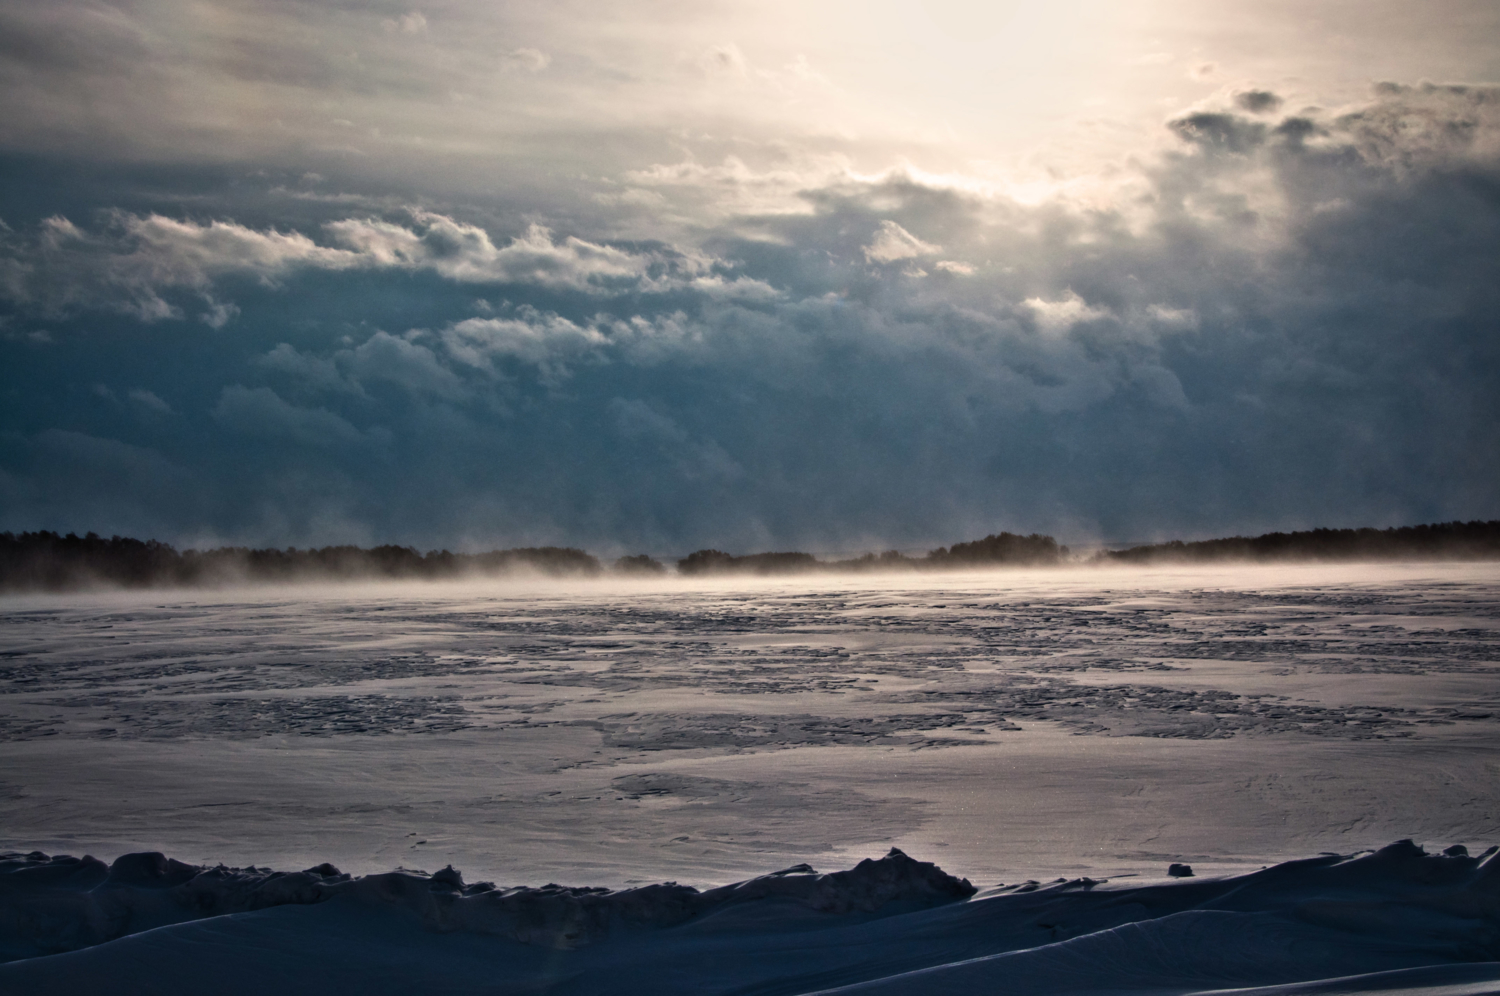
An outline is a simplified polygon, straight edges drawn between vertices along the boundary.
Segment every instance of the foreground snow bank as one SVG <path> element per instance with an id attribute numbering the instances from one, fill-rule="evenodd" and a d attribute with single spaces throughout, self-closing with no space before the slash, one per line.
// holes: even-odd
<path id="1" fill-rule="evenodd" d="M 1325 855 L 1230 879 L 1184 879 L 1137 885 L 1077 880 L 999 888 L 976 898 L 973 885 L 897 851 L 845 871 L 822 875 L 805 865 L 704 892 L 670 883 L 617 892 L 561 887 L 498 889 L 487 883 L 466 885 L 456 870 L 349 877 L 328 864 L 297 873 L 192 866 L 153 853 L 126 855 L 108 866 L 96 859 L 0 854 L 0 991 L 20 994 L 107 991 L 119 993 L 354 991 L 368 993 L 865 993 L 872 994 L 1149 992 L 1181 994 L 1252 987 L 1267 993 L 1404 992 L 1454 996 L 1500 993 L 1500 861 L 1494 848 L 1475 858 L 1456 846 L 1437 856 L 1404 841 L 1358 856 Z"/>
<path id="2" fill-rule="evenodd" d="M 464 884 L 461 874 L 450 867 L 432 875 L 403 871 L 352 878 L 328 863 L 299 873 L 189 865 L 155 853 L 127 854 L 108 866 L 92 857 L 50 856 L 41 853 L 0 855 L 0 961 L 76 950 L 172 924 L 287 906 L 320 904 L 331 900 L 414 915 L 427 931 L 473 933 L 559 949 L 591 943 L 621 929 L 669 927 L 733 907 L 754 905 L 756 914 L 782 920 L 801 914 L 891 914 L 967 899 L 977 891 L 971 884 L 894 849 L 882 860 L 864 860 L 851 870 L 819 875 L 807 864 L 704 892 L 675 882 L 616 892 L 606 889 L 551 886 L 498 889 L 491 883 Z"/>

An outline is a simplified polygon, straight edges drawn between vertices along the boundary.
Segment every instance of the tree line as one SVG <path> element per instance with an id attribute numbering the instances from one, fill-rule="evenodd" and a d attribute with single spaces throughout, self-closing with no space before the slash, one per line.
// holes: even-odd
<path id="1" fill-rule="evenodd" d="M 921 557 L 911 557 L 893 550 L 878 554 L 870 553 L 854 559 L 823 561 L 808 553 L 798 552 L 764 553 L 734 556 L 715 549 L 698 550 L 677 562 L 679 574 L 747 573 L 764 575 L 820 571 L 862 571 L 956 569 L 991 566 L 1049 566 L 1061 563 L 1068 555 L 1068 547 L 1059 545 L 1052 537 L 1038 534 L 1024 535 L 1002 532 L 977 540 L 938 548 Z"/>
<path id="2" fill-rule="evenodd" d="M 411 547 L 384 545 L 366 549 L 349 545 L 302 549 L 254 549 L 239 547 L 179 551 L 167 543 L 116 536 L 105 539 L 91 532 L 84 536 L 44 532 L 0 533 L 0 591 L 65 590 L 100 585 L 131 587 L 193 586 L 255 582 L 380 579 L 446 579 L 531 572 L 544 575 L 570 577 L 598 575 L 603 569 L 598 559 L 580 549 L 555 547 L 518 548 L 471 554 L 434 550 L 424 554 Z"/>
<path id="3" fill-rule="evenodd" d="M 607 565 L 581 549 L 551 546 L 504 549 L 481 553 L 421 552 L 409 546 L 385 545 L 369 548 L 347 545 L 302 549 L 230 547 L 179 550 L 160 541 L 42 532 L 0 533 L 0 592 L 57 591 L 99 586 L 140 587 L 205 586 L 244 583 L 378 579 L 436 580 L 528 574 L 556 577 L 595 577 L 607 572 L 640 577 L 666 575 L 668 566 L 645 554 L 620 558 Z M 1186 542 L 1176 540 L 1099 553 L 1092 562 L 1128 564 L 1309 561 L 1500 559 L 1500 521 L 1453 522 L 1383 529 L 1325 529 Z M 1069 549 L 1047 535 L 1003 532 L 910 556 L 894 550 L 847 559 L 822 560 L 806 552 L 772 552 L 734 555 L 715 549 L 698 550 L 676 561 L 677 573 L 688 576 L 731 574 L 773 575 L 815 572 L 918 571 L 1057 566 L 1069 560 Z"/>
<path id="4" fill-rule="evenodd" d="M 1177 540 L 1100 553 L 1099 560 L 1126 564 L 1304 561 L 1445 560 L 1481 560 L 1500 559 L 1500 521 L 1451 522 L 1391 528 L 1325 529 L 1270 533 L 1252 537 L 1233 537 L 1190 542 Z"/>
<path id="5" fill-rule="evenodd" d="M 423 553 L 409 546 L 387 545 L 365 548 L 348 545 L 301 549 L 229 547 L 180 550 L 157 540 L 39 532 L 0 533 L 0 591 L 61 591 L 95 586 L 142 587 L 205 586 L 245 583 L 379 579 L 441 580 L 531 573 L 555 577 L 593 577 L 606 572 L 639 577 L 666 575 L 668 567 L 645 554 L 619 558 L 607 566 L 581 549 L 547 546 L 466 554 L 440 550 Z M 807 552 L 763 553 L 735 556 L 709 548 L 677 560 L 677 571 L 684 575 L 733 573 L 780 574 L 814 571 L 914 570 L 1002 565 L 1046 565 L 1059 563 L 1068 551 L 1049 536 L 1000 533 L 976 541 L 939 548 L 920 558 L 893 551 L 844 560 L 822 561 Z"/>

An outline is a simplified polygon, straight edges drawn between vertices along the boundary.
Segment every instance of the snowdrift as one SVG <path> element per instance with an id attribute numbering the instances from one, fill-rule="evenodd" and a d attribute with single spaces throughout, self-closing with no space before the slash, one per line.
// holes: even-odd
<path id="1" fill-rule="evenodd" d="M 1279 996 L 1366 992 L 1464 996 L 1500 992 L 1500 862 L 1494 847 L 1475 858 L 1456 846 L 1436 855 L 1403 840 L 1370 854 L 1319 856 L 1231 878 L 1183 878 L 1136 884 L 1079 879 L 1001 887 L 978 894 L 970 883 L 895 850 L 845 871 L 821 875 L 805 864 L 706 892 L 671 883 L 623 891 L 555 886 L 501 889 L 488 883 L 468 884 L 451 867 L 431 875 L 406 870 L 354 878 L 327 864 L 296 873 L 188 865 L 154 853 L 125 855 L 114 862 L 33 853 L 0 855 L 0 993 L 257 993 L 588 994 L 928 994 L 1197 993 L 1232 989 Z"/>

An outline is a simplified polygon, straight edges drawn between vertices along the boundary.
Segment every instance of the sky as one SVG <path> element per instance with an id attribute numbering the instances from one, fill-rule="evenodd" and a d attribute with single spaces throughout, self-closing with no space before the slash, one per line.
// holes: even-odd
<path id="1" fill-rule="evenodd" d="M 1500 517 L 1500 10 L 1492 0 L 1052 0 L 914 0 L 350 3 L 345 0 L 0 0 L 0 529 L 119 533 L 191 546 L 402 543 L 427 550 L 566 544 L 602 553 L 918 550 L 1003 530 L 1047 533 L 1073 545 Z"/>

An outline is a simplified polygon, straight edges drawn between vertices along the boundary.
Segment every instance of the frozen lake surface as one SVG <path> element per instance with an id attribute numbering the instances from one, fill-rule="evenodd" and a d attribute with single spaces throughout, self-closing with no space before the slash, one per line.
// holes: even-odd
<path id="1" fill-rule="evenodd" d="M 805 861 L 833 870 L 896 847 L 984 887 L 1059 876 L 1158 877 L 1176 860 L 1208 873 L 1238 873 L 1292 857 L 1379 847 L 1406 836 L 1435 847 L 1500 841 L 1500 564 L 1409 564 L 736 579 L 356 586 L 11 598 L 0 601 L 0 848 L 114 856 L 155 849 L 185 861 L 300 868 L 328 860 L 355 874 L 454 865 L 472 880 L 610 886 L 666 881 L 713 886 Z"/>
<path id="2" fill-rule="evenodd" d="M 1152 994 L 1491 996 L 1500 992 L 1500 694 L 1500 565 L 1360 566 L 759 579 L 345 587 L 8 599 L 0 607 L 0 853 L 0 879 L 0 989 L 15 994 L 129 993 L 613 994 Z M 1168 863 L 1191 864 L 1196 876 L 1168 879 Z"/>

